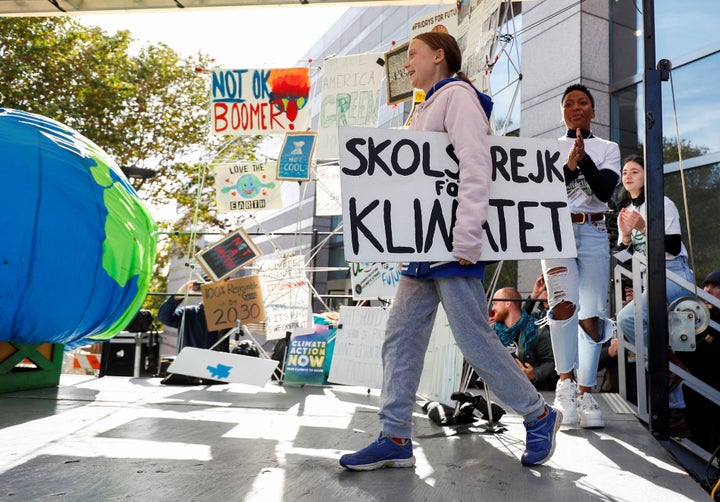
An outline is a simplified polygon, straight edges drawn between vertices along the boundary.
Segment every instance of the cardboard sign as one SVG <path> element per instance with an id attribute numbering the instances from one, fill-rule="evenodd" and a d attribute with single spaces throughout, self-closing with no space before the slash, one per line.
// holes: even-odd
<path id="1" fill-rule="evenodd" d="M 394 298 L 400 276 L 400 268 L 398 263 L 370 263 L 360 262 L 360 263 L 350 263 L 350 273 L 352 288 L 352 298 L 355 300 L 363 300 L 386 299 Z"/>
<path id="2" fill-rule="evenodd" d="M 238 162 L 226 164 L 214 164 L 217 207 L 219 213 L 242 212 L 252 212 L 256 210 L 282 209 L 281 186 L 276 180 L 277 162 L 259 161 L 257 162 Z"/>
<path id="3" fill-rule="evenodd" d="M 311 161 L 317 137 L 317 132 L 304 132 L 302 133 L 290 133 L 286 134 L 279 156 L 276 179 L 282 180 L 299 181 L 307 181 L 310 177 L 310 171 Z"/>
<path id="4" fill-rule="evenodd" d="M 208 331 L 235 327 L 239 320 L 243 325 L 265 321 L 265 314 L 259 276 L 247 276 L 219 282 L 202 284 L 201 289 Z"/>
<path id="5" fill-rule="evenodd" d="M 280 134 L 295 130 L 300 131 L 309 129 L 310 123 L 310 68 L 287 68 L 283 69 L 213 69 L 210 92 L 211 132 L 217 135 L 258 135 Z"/>
<path id="6" fill-rule="evenodd" d="M 262 254 L 244 230 L 241 228 L 233 233 L 197 253 L 195 257 L 198 262 L 213 280 L 217 281 L 230 275 L 250 263 Z"/>
<path id="7" fill-rule="evenodd" d="M 459 188 L 459 168 L 446 133 L 356 128 L 342 128 L 340 132 L 341 148 L 341 175 L 345 256 L 348 262 L 452 261 L 452 232 Z M 490 136 L 491 183 L 487 220 L 483 225 L 483 242 L 481 260 L 486 261 L 571 257 L 576 255 L 574 235 L 569 213 L 559 143 L 555 140 Z"/>
<path id="8" fill-rule="evenodd" d="M 168 372 L 178 374 L 227 382 L 238 383 L 262 387 L 269 381 L 278 364 L 279 361 L 192 347 L 184 347 L 168 368 Z"/>
<path id="9" fill-rule="evenodd" d="M 384 71 L 381 52 L 356 55 L 330 58 L 325 60 L 323 64 L 322 98 L 318 129 L 319 134 L 317 150 L 317 158 L 325 160 L 338 158 L 338 126 L 378 126 L 380 99 Z"/>
<path id="10" fill-rule="evenodd" d="M 403 64 L 408 60 L 408 53 L 409 43 L 405 43 L 385 53 L 385 64 L 387 84 L 387 104 L 390 105 L 402 102 L 413 97 L 413 88 Z"/>

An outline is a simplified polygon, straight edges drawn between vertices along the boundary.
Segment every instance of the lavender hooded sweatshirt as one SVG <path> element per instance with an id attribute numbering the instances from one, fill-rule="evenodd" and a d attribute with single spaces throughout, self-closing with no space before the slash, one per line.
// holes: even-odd
<path id="1" fill-rule="evenodd" d="M 492 102 L 465 81 L 451 80 L 432 91 L 426 101 L 418 105 L 410 126 L 411 130 L 447 132 L 459 164 L 460 181 L 455 225 L 453 229 L 453 256 L 457 259 L 465 259 L 475 263 L 479 260 L 482 247 L 482 226 L 487 219 L 491 173 L 491 162 L 488 137 L 492 134 L 488 117 Z M 409 263 L 405 274 L 424 278 L 455 275 L 465 275 L 482 276 L 484 267 L 480 263 L 475 266 L 461 266 L 456 262 L 445 263 L 436 267 L 431 263 L 416 263 Z M 481 99 L 485 100 L 484 107 Z"/>

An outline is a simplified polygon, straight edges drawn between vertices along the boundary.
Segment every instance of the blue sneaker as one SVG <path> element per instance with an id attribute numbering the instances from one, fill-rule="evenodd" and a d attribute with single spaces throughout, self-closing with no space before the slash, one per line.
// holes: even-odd
<path id="1" fill-rule="evenodd" d="M 398 444 L 381 432 L 377 440 L 365 448 L 354 453 L 343 455 L 339 461 L 340 465 L 350 470 L 361 471 L 366 471 L 379 469 L 387 467 L 412 467 L 416 464 L 412 449 L 412 441 L 408 438 L 405 445 Z"/>
<path id="2" fill-rule="evenodd" d="M 527 432 L 526 441 L 526 448 L 521 458 L 522 465 L 527 466 L 531 466 L 541 464 L 547 461 L 554 454 L 556 434 L 562 422 L 562 413 L 547 405 L 546 406 L 547 415 L 532 422 L 523 422 Z"/>

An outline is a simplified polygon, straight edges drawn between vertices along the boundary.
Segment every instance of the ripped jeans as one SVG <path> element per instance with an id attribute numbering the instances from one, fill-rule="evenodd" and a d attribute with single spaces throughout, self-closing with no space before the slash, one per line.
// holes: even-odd
<path id="1" fill-rule="evenodd" d="M 592 387 L 596 384 L 598 363 L 603 342 L 612 336 L 613 327 L 611 322 L 607 320 L 606 308 L 609 286 L 610 264 L 610 249 L 604 221 L 585 223 L 581 225 L 573 224 L 573 228 L 577 250 L 577 258 L 549 259 L 541 261 L 543 273 L 548 292 L 549 309 L 548 318 L 557 373 L 566 373 L 577 369 L 577 383 L 582 386 Z M 598 328 L 600 339 L 597 343 L 579 326 L 579 319 L 599 318 Z M 576 306 L 573 315 L 565 320 L 553 319 L 553 307 L 563 302 L 569 302 Z"/>

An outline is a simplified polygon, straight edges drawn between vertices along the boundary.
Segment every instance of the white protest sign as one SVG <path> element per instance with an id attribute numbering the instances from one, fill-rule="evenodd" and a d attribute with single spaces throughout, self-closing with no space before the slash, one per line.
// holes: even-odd
<path id="1" fill-rule="evenodd" d="M 306 276 L 304 260 L 303 256 L 296 255 L 283 257 L 274 256 L 257 261 L 258 271 L 261 282 L 263 297 L 265 301 L 266 335 L 268 340 L 284 338 L 287 331 L 292 331 L 297 328 L 310 326 L 312 321 L 311 300 L 310 286 Z"/>
<path id="2" fill-rule="evenodd" d="M 441 304 L 437 312 L 431 336 L 425 357 L 423 369 L 417 393 L 430 401 L 436 401 L 454 408 L 456 402 L 451 399 L 451 395 L 460 388 L 462 374 L 463 356 L 456 343 L 451 331 L 447 316 Z"/>
<path id="3" fill-rule="evenodd" d="M 171 373 L 236 383 L 258 386 L 264 386 L 270 379 L 279 361 L 192 347 L 184 347 L 167 369 Z"/>
<path id="4" fill-rule="evenodd" d="M 382 387 L 383 370 L 381 356 L 389 310 L 381 307 L 355 307 L 341 306 L 339 322 L 328 381 L 341 384 L 361 386 L 377 390 Z M 418 393 L 429 399 L 449 405 L 454 405 L 449 396 L 459 388 L 462 369 L 463 357 L 454 340 L 443 307 L 439 305 L 425 360 Z M 413 343 L 412 337 L 408 337 L 408 343 Z"/>
<path id="5" fill-rule="evenodd" d="M 486 93 L 490 92 L 490 74 L 496 61 L 495 50 L 497 38 L 496 34 L 500 8 L 503 0 L 482 0 L 470 11 L 466 32 L 463 38 L 462 51 L 463 70 L 479 90 Z"/>
<path id="6" fill-rule="evenodd" d="M 383 61 L 383 54 L 379 53 L 365 54 L 331 58 L 324 61 L 323 67 L 322 98 L 318 130 L 318 139 L 316 153 L 317 159 L 338 159 L 338 126 L 378 126 L 380 95 L 382 87 L 382 79 L 386 69 L 377 60 Z"/>
<path id="7" fill-rule="evenodd" d="M 372 263 L 359 262 L 350 264 L 350 274 L 352 289 L 352 296 L 353 300 L 364 300 L 387 299 L 394 298 L 400 275 L 400 266 L 396 263 Z"/>
<path id="8" fill-rule="evenodd" d="M 339 165 L 333 164 L 316 165 L 316 187 L 315 206 L 316 216 L 330 216 L 342 214 L 341 194 L 340 171 Z"/>
<path id="9" fill-rule="evenodd" d="M 381 352 L 389 310 L 379 307 L 355 307 L 341 306 L 337 331 L 328 381 L 334 383 L 363 386 L 376 389 L 382 387 L 382 367 Z"/>
<path id="10" fill-rule="evenodd" d="M 459 169 L 446 133 L 364 128 L 341 128 L 339 137 L 345 257 L 350 262 L 452 261 L 452 227 L 459 181 Z M 563 175 L 563 162 L 557 140 L 491 136 L 490 141 L 492 176 L 487 220 L 483 225 L 482 261 L 574 257 L 576 252 Z"/>

